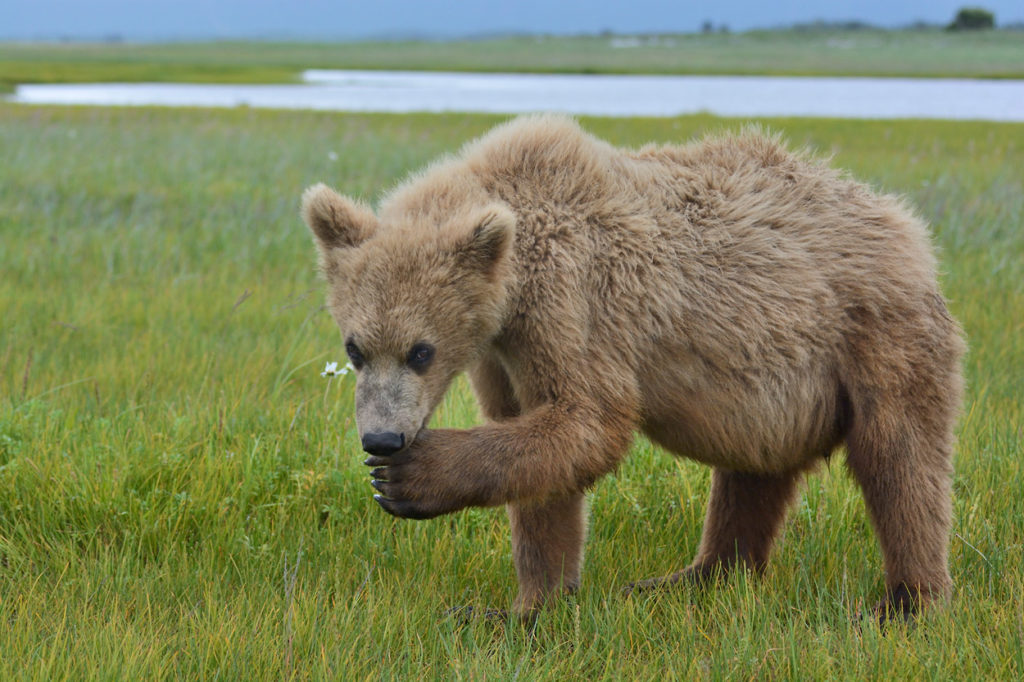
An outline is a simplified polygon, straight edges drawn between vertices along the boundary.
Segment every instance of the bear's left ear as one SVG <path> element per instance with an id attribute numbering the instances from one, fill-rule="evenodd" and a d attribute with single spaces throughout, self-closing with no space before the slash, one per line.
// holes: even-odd
<path id="1" fill-rule="evenodd" d="M 505 207 L 495 204 L 474 215 L 470 223 L 473 227 L 467 236 L 463 238 L 457 246 L 459 259 L 468 267 L 489 276 L 496 273 L 510 251 L 514 235 L 516 220 L 514 213 Z"/>

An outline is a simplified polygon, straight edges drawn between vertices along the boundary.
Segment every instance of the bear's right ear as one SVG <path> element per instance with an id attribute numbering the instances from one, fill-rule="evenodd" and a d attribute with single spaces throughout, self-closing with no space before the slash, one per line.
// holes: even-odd
<path id="1" fill-rule="evenodd" d="M 313 233 L 318 247 L 322 255 L 326 256 L 332 249 L 358 246 L 375 232 L 378 222 L 376 217 L 370 208 L 340 195 L 322 183 L 309 188 L 303 193 L 301 213 L 304 221 Z"/>

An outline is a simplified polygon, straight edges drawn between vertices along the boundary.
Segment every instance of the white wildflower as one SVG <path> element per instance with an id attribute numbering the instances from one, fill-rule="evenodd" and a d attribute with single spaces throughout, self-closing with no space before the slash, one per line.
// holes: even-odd
<path id="1" fill-rule="evenodd" d="M 333 151 L 329 151 L 327 155 L 329 160 L 333 162 L 338 160 L 338 156 L 337 152 Z"/>
<path id="2" fill-rule="evenodd" d="M 350 370 L 354 369 L 350 363 L 348 363 L 339 369 L 337 362 L 327 362 L 324 369 L 321 373 L 322 378 L 323 377 L 345 376 Z"/>

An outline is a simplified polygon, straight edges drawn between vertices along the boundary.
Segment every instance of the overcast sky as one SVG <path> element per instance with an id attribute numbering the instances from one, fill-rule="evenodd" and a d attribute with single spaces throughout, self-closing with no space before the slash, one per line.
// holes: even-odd
<path id="1" fill-rule="evenodd" d="M 225 38 L 349 39 L 383 37 L 458 37 L 510 32 L 571 34 L 604 32 L 693 32 L 705 21 L 737 31 L 812 21 L 858 20 L 881 26 L 898 27 L 921 19 L 930 23 L 948 23 L 960 6 L 980 4 L 996 14 L 997 24 L 1024 21 L 1023 0 L 838 0 L 831 2 L 800 0 L 704 0 L 700 2 L 672 2 L 665 0 L 358 0 L 0 0 L 0 39 L 102 38 L 116 35 L 128 40 L 171 40 Z"/>

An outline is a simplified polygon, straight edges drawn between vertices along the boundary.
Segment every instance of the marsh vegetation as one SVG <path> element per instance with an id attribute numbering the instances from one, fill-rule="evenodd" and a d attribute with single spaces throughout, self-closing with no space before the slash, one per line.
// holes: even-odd
<path id="1" fill-rule="evenodd" d="M 702 679 L 773 678 L 899 678 L 1014 679 L 1024 674 L 1024 451 L 1024 234 L 1024 125 L 775 119 L 764 122 L 796 146 L 809 145 L 883 190 L 903 193 L 933 226 L 947 295 L 970 340 L 967 402 L 959 431 L 951 562 L 956 591 L 951 607 L 927 614 L 914 629 L 861 627 L 854 616 L 881 596 L 881 561 L 859 492 L 838 457 L 808 480 L 768 572 L 761 581 L 739 576 L 703 593 L 687 589 L 624 600 L 618 590 L 632 579 L 670 572 L 689 561 L 698 541 L 708 489 L 708 469 L 670 457 L 640 439 L 619 472 L 600 481 L 591 495 L 591 529 L 582 591 L 543 614 L 534 632 L 479 621 L 462 628 L 440 614 L 451 605 L 508 605 L 516 590 L 503 511 L 472 510 L 426 524 L 394 520 L 374 505 L 352 419 L 352 376 L 322 378 L 324 363 L 342 359 L 341 341 L 322 306 L 311 241 L 296 212 L 301 189 L 321 179 L 367 200 L 417 167 L 493 126 L 496 116 L 399 116 L 235 110 L 80 109 L 0 106 L 0 476 L 0 679 L 164 678 L 324 679 L 329 678 L 663 679 L 665 670 Z M 671 119 L 588 119 L 584 126 L 618 145 L 683 141 L 701 133 L 740 127 L 735 121 L 697 116 Z M 473 400 L 461 380 L 442 404 L 434 423 L 464 427 L 479 420 Z"/>

